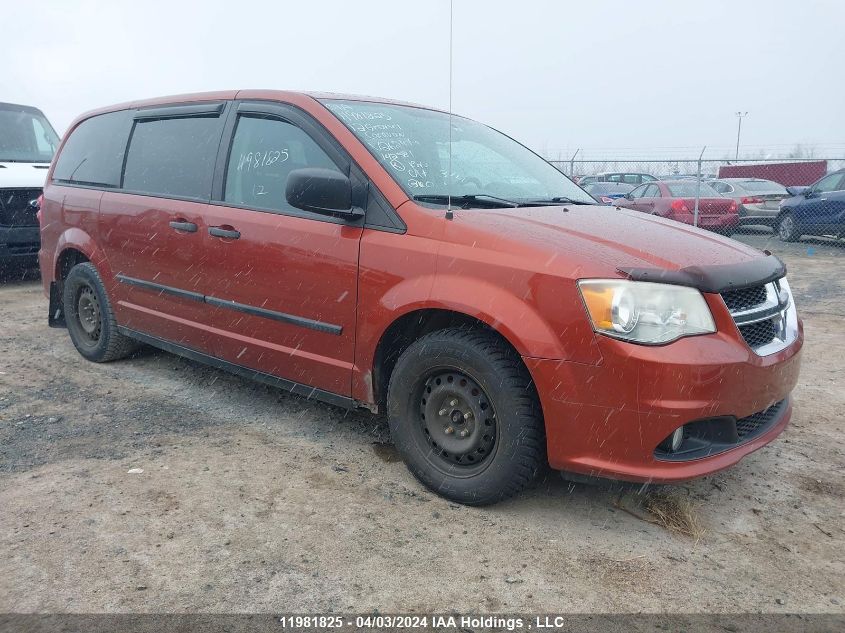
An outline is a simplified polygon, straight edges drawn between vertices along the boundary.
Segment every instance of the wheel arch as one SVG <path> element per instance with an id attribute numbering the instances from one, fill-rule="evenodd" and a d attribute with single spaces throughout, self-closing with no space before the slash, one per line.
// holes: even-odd
<path id="1" fill-rule="evenodd" d="M 68 262 L 72 262 L 71 266 L 82 261 L 87 261 L 92 263 L 102 275 L 106 266 L 105 259 L 92 236 L 85 231 L 77 227 L 70 227 L 62 233 L 56 243 L 53 268 L 52 273 L 54 278 L 50 281 L 62 282 L 71 268 L 64 269 Z"/>
<path id="2" fill-rule="evenodd" d="M 372 366 L 372 401 L 380 409 L 385 405 L 389 380 L 397 361 L 403 352 L 414 342 L 428 333 L 449 328 L 462 327 L 482 329 L 493 334 L 517 354 L 521 356 L 517 347 L 509 338 L 490 324 L 479 318 L 464 312 L 442 307 L 419 308 L 408 311 L 395 318 L 383 332 L 376 346 Z"/>

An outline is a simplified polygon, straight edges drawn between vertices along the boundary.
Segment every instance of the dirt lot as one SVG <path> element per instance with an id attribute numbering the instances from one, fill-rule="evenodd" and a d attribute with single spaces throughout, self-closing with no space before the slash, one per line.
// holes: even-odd
<path id="1" fill-rule="evenodd" d="M 741 238 L 784 257 L 808 338 L 793 422 L 781 438 L 725 473 L 667 490 L 669 503 L 682 508 L 688 503 L 702 533 L 693 538 L 658 525 L 638 488 L 613 489 L 563 482 L 554 472 L 522 497 L 490 508 L 474 509 L 450 504 L 420 487 L 394 455 L 383 420 L 305 400 L 149 349 L 133 359 L 100 366 L 83 361 L 63 331 L 46 328 L 46 301 L 37 282 L 11 279 L 0 286 L 0 611 L 101 612 L 405 611 L 590 612 L 598 611 L 841 612 L 845 609 L 845 429 L 841 412 L 845 409 L 845 243 L 803 243 L 787 246 L 765 234 Z"/>

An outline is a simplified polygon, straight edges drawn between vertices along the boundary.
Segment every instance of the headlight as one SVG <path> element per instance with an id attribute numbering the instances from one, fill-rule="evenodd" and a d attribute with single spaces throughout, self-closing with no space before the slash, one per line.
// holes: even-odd
<path id="1" fill-rule="evenodd" d="M 632 342 L 648 344 L 665 344 L 682 337 L 715 332 L 715 325 L 709 308 L 702 294 L 697 289 L 681 286 L 647 282 L 636 282 L 624 280 L 582 280 L 577 283 L 595 331 L 613 337 Z"/>

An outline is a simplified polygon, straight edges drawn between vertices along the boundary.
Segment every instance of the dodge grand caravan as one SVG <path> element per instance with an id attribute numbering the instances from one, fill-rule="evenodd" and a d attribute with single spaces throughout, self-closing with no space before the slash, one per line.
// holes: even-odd
<path id="1" fill-rule="evenodd" d="M 369 98 L 254 90 L 187 95 L 119 105 L 85 114 L 73 123 L 48 176 L 41 211 L 41 264 L 51 326 L 65 326 L 80 355 L 96 363 L 123 358 L 141 342 L 336 405 L 386 412 L 394 443 L 414 476 L 437 493 L 468 505 L 495 502 L 527 486 L 545 463 L 565 472 L 643 482 L 676 482 L 724 469 L 779 436 L 791 417 L 790 394 L 798 378 L 803 332 L 781 260 L 734 241 L 662 218 L 602 206 L 551 165 L 509 137 L 471 120 L 423 107 Z"/>

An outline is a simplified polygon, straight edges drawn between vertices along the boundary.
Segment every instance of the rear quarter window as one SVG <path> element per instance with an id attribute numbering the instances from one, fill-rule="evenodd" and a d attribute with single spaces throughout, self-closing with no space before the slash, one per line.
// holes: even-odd
<path id="1" fill-rule="evenodd" d="M 132 119 L 130 111 L 120 111 L 95 116 L 80 123 L 71 133 L 57 159 L 52 177 L 54 181 L 95 186 L 116 187 L 120 186 L 120 178 L 126 145 L 131 127 Z"/>
<path id="2" fill-rule="evenodd" d="M 206 200 L 210 199 L 213 170 L 222 131 L 221 119 L 217 116 L 203 116 L 141 120 L 137 121 L 131 135 L 124 174 L 123 188 L 128 191 L 152 195 L 171 196 Z"/>

